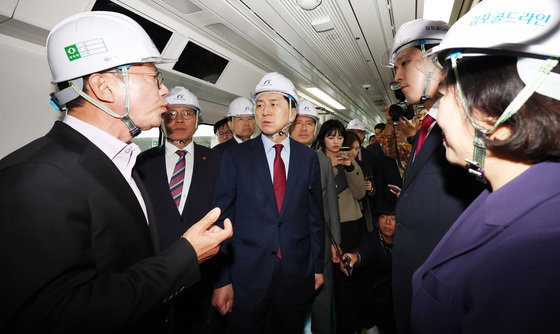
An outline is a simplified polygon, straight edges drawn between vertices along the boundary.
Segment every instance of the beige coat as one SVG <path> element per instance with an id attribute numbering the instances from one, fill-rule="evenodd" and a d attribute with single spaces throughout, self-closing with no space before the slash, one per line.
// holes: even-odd
<path id="1" fill-rule="evenodd" d="M 343 191 L 338 196 L 338 200 L 340 220 L 341 223 L 352 221 L 362 218 L 362 213 L 358 201 L 364 197 L 366 193 L 366 187 L 363 172 L 355 160 L 351 158 L 351 162 L 354 167 L 354 170 L 350 172 L 345 172 L 349 187 Z M 333 168 L 335 178 L 338 173 L 338 169 Z"/>

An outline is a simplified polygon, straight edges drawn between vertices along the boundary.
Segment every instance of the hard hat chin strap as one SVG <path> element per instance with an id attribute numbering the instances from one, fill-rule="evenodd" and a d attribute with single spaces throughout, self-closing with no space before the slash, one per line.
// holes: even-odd
<path id="1" fill-rule="evenodd" d="M 267 134 L 263 132 L 264 135 L 270 138 L 274 138 L 278 136 L 288 135 L 289 133 L 289 131 L 288 130 L 292 123 L 290 122 L 288 122 L 280 131 L 274 134 Z"/>
<path id="2" fill-rule="evenodd" d="M 461 86 L 460 83 L 457 65 L 457 59 L 462 58 L 462 54 L 458 53 L 454 53 L 450 57 L 456 80 L 456 85 L 458 96 L 467 117 L 473 126 L 475 131 L 475 136 L 473 143 L 473 155 L 472 159 L 465 159 L 468 165 L 468 170 L 470 174 L 475 176 L 480 181 L 487 184 L 487 181 L 484 176 L 484 168 L 486 152 L 486 144 L 483 139 L 490 132 L 476 123 L 472 117 L 471 112 Z"/>
<path id="3" fill-rule="evenodd" d="M 428 94 L 431 81 L 433 74 L 442 69 L 441 68 L 437 63 L 431 62 L 435 65 L 433 70 L 430 70 L 428 60 L 426 56 L 424 56 L 426 53 L 425 46 L 426 42 L 422 40 L 423 41 L 419 41 L 423 57 L 425 70 L 425 83 L 422 95 L 420 99 L 420 103 L 423 104 L 431 98 Z"/>
<path id="4" fill-rule="evenodd" d="M 190 143 L 190 139 L 192 139 L 192 137 L 187 139 L 181 140 L 174 140 L 168 137 L 166 137 L 166 139 L 168 142 L 175 143 L 185 144 Z"/>
<path id="5" fill-rule="evenodd" d="M 514 115 L 532 95 L 536 91 L 552 70 L 559 62 L 558 58 L 552 57 L 546 59 L 541 66 L 538 72 L 533 78 L 517 95 L 508 106 L 495 123 L 491 129 L 487 129 L 477 124 L 473 118 L 465 96 L 460 83 L 457 62 L 463 55 L 459 52 L 449 55 L 456 80 L 456 86 L 458 95 L 466 115 L 475 130 L 475 138 L 473 144 L 474 148 L 473 153 L 473 159 L 464 159 L 469 165 L 469 172 L 474 175 L 480 180 L 486 182 L 484 178 L 484 163 L 486 152 L 486 144 L 483 139 L 487 139 L 489 134 L 493 133 L 498 127 Z"/>
<path id="6" fill-rule="evenodd" d="M 473 143 L 474 148 L 473 151 L 473 159 L 465 159 L 468 165 L 468 172 L 472 175 L 474 175 L 477 179 L 483 183 L 488 183 L 484 175 L 484 168 L 486 152 L 486 144 L 483 139 L 484 135 L 479 132 L 481 131 L 475 130 L 475 137 Z"/>
<path id="7" fill-rule="evenodd" d="M 128 91 L 129 83 L 128 69 L 129 65 L 125 65 L 118 68 L 121 69 L 125 86 L 126 95 L 125 100 L 125 112 L 123 115 L 119 115 L 111 110 L 107 107 L 97 100 L 84 93 L 82 89 L 73 82 L 75 81 L 68 81 L 69 85 L 75 92 L 88 101 L 97 107 L 113 117 L 121 119 L 125 124 L 129 130 L 130 134 L 135 137 L 141 133 L 141 130 L 137 127 L 129 116 L 129 95 Z"/>

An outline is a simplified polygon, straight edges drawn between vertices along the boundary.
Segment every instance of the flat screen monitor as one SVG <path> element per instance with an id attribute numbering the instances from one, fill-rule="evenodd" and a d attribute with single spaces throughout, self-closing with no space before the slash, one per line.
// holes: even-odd
<path id="1" fill-rule="evenodd" d="M 193 77 L 215 84 L 227 65 L 229 61 L 226 59 L 206 49 L 191 41 L 189 41 L 174 66 L 173 69 Z"/>

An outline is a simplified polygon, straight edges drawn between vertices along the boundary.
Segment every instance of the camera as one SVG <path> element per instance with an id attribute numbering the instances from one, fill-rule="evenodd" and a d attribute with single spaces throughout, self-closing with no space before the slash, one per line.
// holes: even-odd
<path id="1" fill-rule="evenodd" d="M 406 102 L 406 98 L 404 94 L 400 88 L 400 84 L 397 82 L 392 82 L 390 85 L 391 90 L 394 90 L 395 98 L 400 101 L 394 104 L 390 105 L 389 110 L 389 114 L 394 122 L 396 122 L 400 119 L 401 115 L 410 120 L 414 117 L 414 107 L 410 103 Z"/>

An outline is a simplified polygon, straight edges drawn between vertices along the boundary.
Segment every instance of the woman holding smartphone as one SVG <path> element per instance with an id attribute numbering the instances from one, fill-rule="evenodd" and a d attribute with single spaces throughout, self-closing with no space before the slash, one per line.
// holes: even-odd
<path id="1" fill-rule="evenodd" d="M 350 251 L 356 247 L 361 237 L 367 230 L 358 201 L 366 195 L 366 186 L 362 171 L 357 162 L 348 155 L 349 147 L 343 147 L 346 131 L 343 124 L 337 120 L 328 120 L 321 126 L 318 137 L 319 149 L 329 157 L 332 162 L 338 196 L 339 213 L 340 217 L 342 242 L 341 247 L 343 252 Z M 347 277 L 341 272 L 337 270 L 335 275 L 335 303 L 337 315 L 337 333 L 353 333 L 357 327 L 355 296 L 359 293 L 360 288 L 357 280 L 360 273 L 355 273 L 355 277 Z"/>

